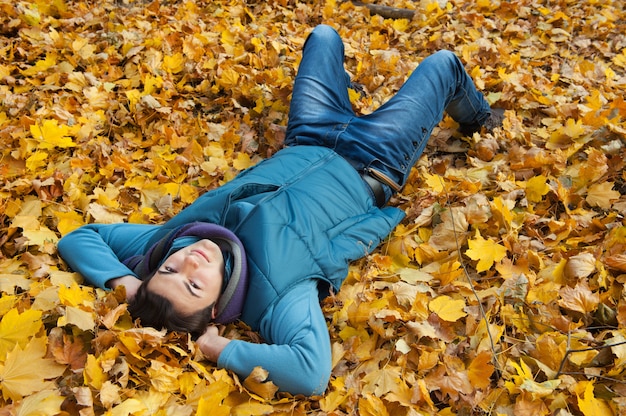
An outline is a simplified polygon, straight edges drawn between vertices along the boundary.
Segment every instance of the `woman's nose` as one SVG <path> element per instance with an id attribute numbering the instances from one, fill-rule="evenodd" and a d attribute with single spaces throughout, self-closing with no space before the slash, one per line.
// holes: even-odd
<path id="1" fill-rule="evenodd" d="M 198 268 L 199 264 L 199 260 L 196 257 L 196 256 L 189 254 L 191 255 L 186 256 L 185 263 L 189 267 L 194 270 Z"/>

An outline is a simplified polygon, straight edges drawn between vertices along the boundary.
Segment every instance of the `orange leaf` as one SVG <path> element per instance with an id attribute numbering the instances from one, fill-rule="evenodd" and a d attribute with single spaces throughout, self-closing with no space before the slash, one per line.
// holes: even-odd
<path id="1" fill-rule="evenodd" d="M 478 388 L 487 388 L 490 384 L 490 378 L 494 370 L 494 367 L 492 363 L 492 358 L 490 352 L 486 351 L 481 351 L 472 361 L 468 367 L 468 376 L 471 383 Z"/>

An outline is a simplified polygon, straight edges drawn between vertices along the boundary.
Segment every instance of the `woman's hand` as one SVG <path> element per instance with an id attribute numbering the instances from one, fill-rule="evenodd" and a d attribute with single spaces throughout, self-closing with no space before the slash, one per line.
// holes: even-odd
<path id="1" fill-rule="evenodd" d="M 213 325 L 209 325 L 203 335 L 198 338 L 196 342 L 204 356 L 211 361 L 216 363 L 222 351 L 231 340 L 220 335 L 217 327 Z"/>
<path id="2" fill-rule="evenodd" d="M 107 282 L 107 286 L 113 289 L 119 286 L 125 286 L 126 292 L 126 299 L 129 301 L 133 299 L 136 294 L 139 287 L 141 286 L 142 282 L 141 280 L 132 275 L 126 275 L 121 277 L 112 279 Z"/>

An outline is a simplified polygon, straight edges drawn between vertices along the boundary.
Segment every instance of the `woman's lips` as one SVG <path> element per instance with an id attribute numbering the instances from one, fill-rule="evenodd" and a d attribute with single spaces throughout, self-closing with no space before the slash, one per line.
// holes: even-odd
<path id="1" fill-rule="evenodd" d="M 205 261 L 210 262 L 210 261 L 206 254 L 202 251 L 198 249 L 195 249 L 191 252 L 195 254 L 196 254 L 204 259 Z"/>

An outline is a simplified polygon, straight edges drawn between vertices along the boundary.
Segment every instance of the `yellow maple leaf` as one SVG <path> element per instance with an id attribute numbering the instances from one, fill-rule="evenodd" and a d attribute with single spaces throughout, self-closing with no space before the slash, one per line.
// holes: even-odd
<path id="1" fill-rule="evenodd" d="M 455 300 L 448 296 L 444 295 L 432 300 L 429 304 L 429 308 L 431 312 L 435 313 L 442 319 L 449 322 L 455 322 L 459 319 L 466 316 L 467 314 L 464 310 L 465 306 L 465 302 L 459 299 Z"/>
<path id="2" fill-rule="evenodd" d="M 147 74 L 144 80 L 144 94 L 147 95 L 155 93 L 157 89 L 162 87 L 164 82 L 162 76 L 152 76 L 151 74 Z M 130 94 L 136 96 L 137 92 Z M 127 94 L 128 99 L 129 98 Z"/>
<path id="3" fill-rule="evenodd" d="M 217 416 L 229 416 L 231 414 L 231 407 L 222 403 L 230 393 L 231 387 L 228 383 L 220 379 L 211 383 L 203 393 L 198 405 L 197 412 L 196 414 L 201 415 L 209 414 Z"/>
<path id="4" fill-rule="evenodd" d="M 72 306 L 86 305 L 87 306 L 92 305 L 95 299 L 95 297 L 91 288 L 79 286 L 77 283 L 72 283 L 70 287 L 64 286 L 59 286 L 59 299 L 63 305 Z"/>
<path id="5" fill-rule="evenodd" d="M 582 399 L 578 394 L 578 405 L 580 410 L 584 416 L 612 416 L 614 413 L 604 400 L 597 399 L 594 394 L 594 387 L 593 382 L 586 382 L 584 393 Z"/>
<path id="6" fill-rule="evenodd" d="M 541 175 L 530 178 L 527 182 L 526 185 L 526 196 L 529 202 L 539 202 L 543 199 L 541 198 L 548 193 L 550 189 L 549 185 L 547 183 L 547 179 L 544 175 Z"/>
<path id="7" fill-rule="evenodd" d="M 33 137 L 34 138 L 40 141 L 39 148 L 44 149 L 52 149 L 56 147 L 61 148 L 68 148 L 76 146 L 73 140 L 70 136 L 72 133 L 72 129 L 66 125 L 59 125 L 57 120 L 44 120 L 40 125 L 36 124 L 30 126 L 30 131 Z"/>
<path id="8" fill-rule="evenodd" d="M 220 76 L 216 80 L 216 84 L 225 89 L 229 89 L 235 87 L 239 80 L 240 76 L 238 72 L 232 68 L 227 68 L 222 71 Z"/>
<path id="9" fill-rule="evenodd" d="M 102 387 L 103 383 L 108 379 L 107 374 L 103 370 L 99 360 L 93 355 L 89 354 L 83 371 L 84 383 L 98 390 Z"/>
<path id="10" fill-rule="evenodd" d="M 465 251 L 465 254 L 473 260 L 479 260 L 476 269 L 479 272 L 489 270 L 495 262 L 498 262 L 506 256 L 507 250 L 505 247 L 491 240 L 485 240 L 477 230 L 475 238 L 468 241 L 469 249 Z"/>
<path id="11" fill-rule="evenodd" d="M 393 28 L 398 31 L 401 32 L 405 32 L 409 26 L 410 22 L 408 19 L 395 19 L 392 24 Z"/>
<path id="12" fill-rule="evenodd" d="M 27 76 L 34 76 L 42 72 L 46 71 L 52 67 L 57 64 L 57 58 L 56 54 L 48 54 L 45 59 L 37 61 L 34 66 L 21 71 L 22 75 Z"/>
<path id="13" fill-rule="evenodd" d="M 349 98 L 351 103 L 354 104 L 358 102 L 361 98 L 361 94 L 359 92 L 352 88 L 349 88 L 348 91 Z"/>
<path id="14" fill-rule="evenodd" d="M 561 132 L 571 138 L 575 139 L 579 137 L 584 134 L 585 128 L 582 123 L 582 119 L 577 121 L 570 118 L 566 120 L 566 124 L 561 130 Z"/>
<path id="15" fill-rule="evenodd" d="M 4 292 L 0 298 L 0 316 L 4 316 L 9 310 L 15 306 L 17 298 L 15 295 L 9 295 L 6 293 L 13 293 L 17 287 L 27 290 L 31 283 L 30 280 L 20 276 L 15 276 L 11 274 L 0 273 L 0 292 Z M 0 360 L 1 362 L 1 355 Z"/>
<path id="16" fill-rule="evenodd" d="M 620 192 L 613 190 L 613 182 L 602 182 L 604 183 L 595 184 L 589 187 L 587 194 L 586 201 L 592 206 L 596 206 L 605 209 L 610 209 L 613 201 L 618 200 L 621 196 Z"/>
<path id="17" fill-rule="evenodd" d="M 365 395 L 371 393 L 378 397 L 382 397 L 388 393 L 397 391 L 401 381 L 401 376 L 400 371 L 398 368 L 391 366 L 387 366 L 384 368 L 372 371 L 364 377 L 362 378 L 363 386 L 362 391 Z"/>
<path id="18" fill-rule="evenodd" d="M 371 394 L 367 394 L 359 399 L 358 404 L 359 414 L 363 416 L 387 416 L 390 414 L 386 407 L 384 402 L 379 398 Z"/>
<path id="19" fill-rule="evenodd" d="M 424 173 L 423 175 L 425 178 L 426 183 L 429 187 L 431 189 L 436 193 L 440 193 L 444 191 L 446 186 L 445 179 L 439 175 L 432 175 L 428 173 Z"/>
<path id="20" fill-rule="evenodd" d="M 0 377 L 2 393 L 5 400 L 9 399 L 16 401 L 25 397 L 53 386 L 49 380 L 60 376 L 65 370 L 65 366 L 60 365 L 51 359 L 45 358 L 46 352 L 46 337 L 32 338 L 23 350 L 18 344 L 7 356 L 5 363 L 0 369 Z"/>
<path id="21" fill-rule="evenodd" d="M 134 398 L 128 398 L 118 405 L 112 408 L 107 414 L 109 414 L 112 416 L 123 416 L 139 414 L 145 414 L 146 410 L 146 406 L 141 401 Z"/>
<path id="22" fill-rule="evenodd" d="M 528 365 L 522 360 L 520 360 L 520 365 L 512 361 L 507 364 L 511 366 L 516 370 L 517 375 L 512 374 L 510 375 L 511 381 L 506 381 L 505 386 L 511 393 L 515 392 L 517 388 L 523 384 L 525 380 L 534 380 L 532 371 Z"/>
<path id="23" fill-rule="evenodd" d="M 182 368 L 171 366 L 156 360 L 152 360 L 150 368 L 148 370 L 148 374 L 150 378 L 150 382 L 154 389 L 161 392 L 174 392 L 179 390 L 179 383 L 178 379 L 182 372 Z"/>
<path id="24" fill-rule="evenodd" d="M 73 325 L 84 331 L 92 331 L 95 327 L 94 312 L 86 311 L 77 307 L 67 306 L 65 310 L 65 315 L 60 317 L 57 322 L 57 326 L 61 327 L 68 325 Z"/>
<path id="25" fill-rule="evenodd" d="M 270 404 L 264 404 L 257 401 L 248 399 L 233 407 L 231 414 L 234 415 L 262 415 L 271 414 L 275 411 L 274 407 Z"/>
<path id="26" fill-rule="evenodd" d="M 198 192 L 197 188 L 186 183 L 169 183 L 161 185 L 165 194 L 180 198 L 181 202 L 188 204 L 192 203 L 198 196 Z"/>
<path id="27" fill-rule="evenodd" d="M 248 390 L 264 399 L 268 400 L 274 397 L 279 388 L 272 382 L 268 380 L 269 373 L 261 367 L 255 367 L 248 377 L 245 379 L 243 384 Z"/>
<path id="28" fill-rule="evenodd" d="M 433 273 L 434 277 L 440 281 L 440 285 L 444 286 L 454 281 L 459 277 L 463 275 L 464 270 L 461 265 L 458 261 L 451 261 L 443 263 L 438 271 Z"/>
<path id="29" fill-rule="evenodd" d="M 0 322 L 0 362 L 4 362 L 6 355 L 17 345 L 24 347 L 30 338 L 36 335 L 42 327 L 42 312 L 37 310 L 29 309 L 20 314 L 16 308 L 13 308 L 5 314 Z"/>
<path id="30" fill-rule="evenodd" d="M 85 224 L 84 220 L 82 215 L 75 211 L 63 212 L 56 210 L 54 214 L 58 221 L 57 225 L 57 229 L 61 234 L 63 236 Z"/>
<path id="31" fill-rule="evenodd" d="M 501 223 L 502 226 L 509 227 L 513 221 L 513 214 L 511 205 L 515 206 L 514 203 L 510 203 L 510 201 L 502 199 L 502 198 L 498 196 L 493 199 L 492 204 L 492 213 L 498 213 L 502 218 Z"/>
<path id="32" fill-rule="evenodd" d="M 243 152 L 239 152 L 236 157 L 233 161 L 233 167 L 238 170 L 244 170 L 250 167 L 254 164 L 248 154 Z"/>
<path id="33" fill-rule="evenodd" d="M 26 167 L 28 171 L 32 172 L 36 172 L 42 167 L 46 165 L 45 161 L 47 161 L 49 157 L 49 153 L 42 151 L 36 151 L 26 159 Z"/>
<path id="34" fill-rule="evenodd" d="M 61 406 L 65 399 L 58 391 L 50 390 L 44 390 L 26 397 L 20 404 L 17 414 L 22 415 L 32 415 L 45 416 L 49 415 L 51 416 L 61 414 Z"/>
<path id="35" fill-rule="evenodd" d="M 175 74 L 181 72 L 184 68 L 185 59 L 182 53 L 177 53 L 171 56 L 165 56 L 163 59 L 163 66 L 166 71 L 170 73 L 174 73 Z"/>
<path id="36" fill-rule="evenodd" d="M 133 89 L 134 90 L 129 90 L 124 93 L 129 101 L 129 107 L 131 111 L 134 111 L 141 100 L 142 94 L 139 90 Z"/>
<path id="37" fill-rule="evenodd" d="M 32 230 L 24 230 L 23 234 L 28 240 L 28 246 L 35 246 L 44 247 L 48 244 L 55 244 L 58 240 L 57 234 L 43 225 L 41 225 L 38 229 Z"/>

